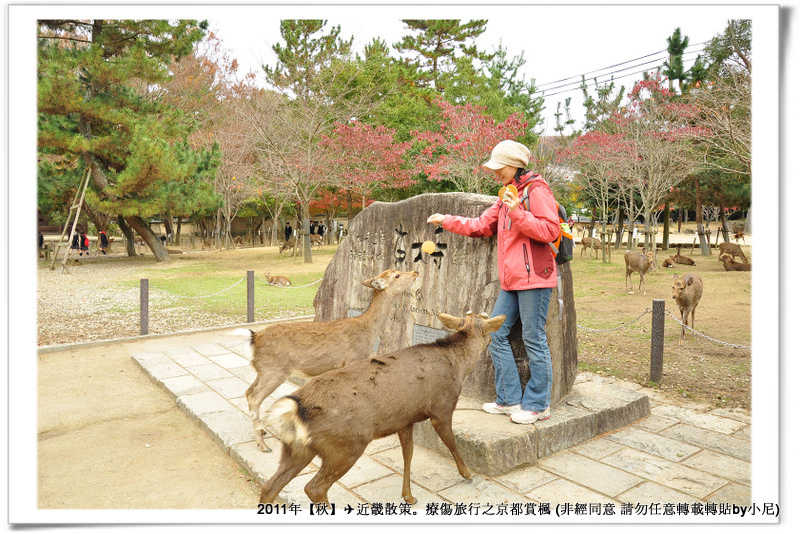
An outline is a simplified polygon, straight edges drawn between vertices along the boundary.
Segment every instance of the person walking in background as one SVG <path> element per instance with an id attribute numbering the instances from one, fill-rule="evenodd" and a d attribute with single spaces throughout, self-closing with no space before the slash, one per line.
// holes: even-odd
<path id="1" fill-rule="evenodd" d="M 71 242 L 69 254 L 71 254 L 73 250 L 78 251 L 79 251 L 80 247 L 80 236 L 78 232 L 74 232 L 72 236 L 72 242 Z"/>
<path id="2" fill-rule="evenodd" d="M 88 257 L 89 254 L 89 240 L 87 235 L 85 231 L 82 231 L 80 237 L 80 257 L 85 252 Z"/>
<path id="3" fill-rule="evenodd" d="M 545 328 L 552 288 L 557 285 L 557 267 L 549 245 L 559 235 L 560 227 L 554 195 L 544 179 L 526 168 L 530 160 L 530 150 L 519 142 L 506 139 L 492 149 L 491 158 L 483 165 L 494 171 L 496 177 L 504 186 L 515 185 L 517 194 L 507 190 L 503 196 L 476 218 L 435 213 L 428 218 L 428 223 L 442 226 L 445 230 L 461 235 L 473 237 L 497 236 L 498 270 L 501 288 L 491 316 L 506 315 L 506 320 L 500 329 L 492 334 L 489 349 L 495 369 L 496 401 L 482 405 L 487 413 L 508 414 L 514 423 L 529 424 L 550 418 L 550 400 L 552 385 L 552 363 Z M 518 319 L 522 324 L 522 339 L 530 364 L 531 377 L 523 389 L 509 339 L 511 329 Z M 522 198 L 527 192 L 527 206 L 523 205 Z"/>
<path id="4" fill-rule="evenodd" d="M 285 226 L 284 231 L 285 241 L 287 241 L 291 238 L 293 231 L 293 229 L 291 225 L 290 225 L 288 221 Z"/>
<path id="5" fill-rule="evenodd" d="M 99 248 L 102 254 L 106 255 L 109 244 L 108 238 L 106 234 L 103 230 L 100 230 L 99 235 Z"/>

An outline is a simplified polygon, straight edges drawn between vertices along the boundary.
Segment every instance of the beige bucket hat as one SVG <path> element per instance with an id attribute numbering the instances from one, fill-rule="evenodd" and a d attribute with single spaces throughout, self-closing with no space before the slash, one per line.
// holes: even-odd
<path id="1" fill-rule="evenodd" d="M 519 168 L 523 168 L 527 166 L 530 161 L 530 150 L 524 145 L 518 142 L 511 140 L 504 140 L 497 144 L 492 151 L 491 157 L 483 166 L 493 170 L 501 169 L 506 166 L 511 166 Z"/>

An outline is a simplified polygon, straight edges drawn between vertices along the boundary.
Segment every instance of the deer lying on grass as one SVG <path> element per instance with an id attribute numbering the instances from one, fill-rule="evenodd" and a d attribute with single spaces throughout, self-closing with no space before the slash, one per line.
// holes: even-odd
<path id="1" fill-rule="evenodd" d="M 591 249 L 594 249 L 597 260 L 599 257 L 599 251 L 602 247 L 602 243 L 598 238 L 585 237 L 581 239 L 581 243 L 583 247 L 581 250 L 581 258 L 585 250 L 590 249 L 589 257 L 591 253 Z M 606 245 L 606 252 L 609 253 L 608 245 Z"/>
<path id="2" fill-rule="evenodd" d="M 666 268 L 675 268 L 676 263 L 673 257 L 669 256 L 663 261 L 662 266 Z"/>
<path id="3" fill-rule="evenodd" d="M 730 255 L 732 260 L 737 256 L 743 259 L 744 263 L 748 263 L 748 259 L 744 254 L 740 246 L 736 244 L 728 242 L 724 242 L 719 245 L 719 252 L 721 257 L 724 253 Z"/>
<path id="4" fill-rule="evenodd" d="M 692 266 L 695 266 L 695 261 L 688 257 L 681 255 L 681 247 L 677 247 L 676 255 L 670 257 L 676 262 L 674 263 L 679 264 Z"/>
<path id="5" fill-rule="evenodd" d="M 287 287 L 291 286 L 291 282 L 287 277 L 283 276 L 272 276 L 266 271 L 265 276 L 267 281 L 270 285 Z"/>
<path id="6" fill-rule="evenodd" d="M 356 362 L 313 379 L 293 394 L 279 399 L 270 411 L 269 424 L 274 428 L 282 443 L 282 452 L 279 466 L 273 477 L 264 484 L 260 497 L 260 503 L 272 503 L 283 487 L 289 482 L 317 455 L 322 459 L 321 469 L 303 489 L 313 503 L 328 502 L 327 493 L 330 487 L 352 467 L 372 440 L 397 433 L 401 444 L 404 466 L 401 496 L 408 503 L 415 504 L 410 485 L 410 469 L 413 452 L 413 425 L 430 418 L 434 429 L 452 454 L 460 474 L 468 480 L 472 475 L 459 454 L 452 429 L 452 415 L 461 392 L 463 380 L 474 368 L 481 354 L 490 342 L 490 333 L 499 329 L 505 319 L 502 315 L 491 319 L 468 312 L 464 319 L 441 313 L 437 316 L 447 328 L 456 332 L 431 344 L 415 345 L 382 356 Z"/>
<path id="7" fill-rule="evenodd" d="M 652 267 L 655 271 L 655 257 L 654 252 L 648 252 L 644 254 L 628 250 L 625 254 L 624 258 L 626 266 L 626 291 L 628 288 L 628 281 L 631 280 L 629 295 L 634 293 L 631 277 L 632 272 L 638 272 L 640 276 L 639 291 L 646 296 L 646 285 L 644 282 L 644 276 Z M 644 292 L 642 290 L 644 284 Z"/>
<path id="8" fill-rule="evenodd" d="M 734 261 L 733 257 L 730 254 L 724 253 L 719 256 L 719 259 L 723 264 L 726 271 L 752 271 L 752 263 L 741 263 Z"/>
<path id="9" fill-rule="evenodd" d="M 677 275 L 673 275 L 672 296 L 678 306 L 681 313 L 682 327 L 679 345 L 682 345 L 685 338 L 685 329 L 688 324 L 688 317 L 691 312 L 691 328 L 694 329 L 694 323 L 695 311 L 703 292 L 703 284 L 700 277 L 692 273 L 688 273 L 679 279 Z"/>
<path id="10" fill-rule="evenodd" d="M 234 334 L 250 337 L 252 352 L 251 364 L 258 375 L 246 391 L 246 397 L 255 431 L 257 444 L 262 451 L 268 450 L 263 438 L 260 416 L 260 407 L 264 400 L 293 373 L 303 377 L 313 377 L 369 356 L 374 345 L 390 316 L 395 299 L 408 290 L 420 274 L 413 271 L 404 272 L 387 270 L 374 278 L 363 281 L 364 285 L 373 289 L 371 301 L 367 310 L 361 316 L 341 318 L 325 322 L 302 322 L 271 325 L 257 332 L 239 328 Z"/>

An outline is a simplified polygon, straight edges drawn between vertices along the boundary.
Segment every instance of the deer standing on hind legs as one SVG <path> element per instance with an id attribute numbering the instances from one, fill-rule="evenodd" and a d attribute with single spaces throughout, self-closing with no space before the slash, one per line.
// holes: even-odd
<path id="1" fill-rule="evenodd" d="M 410 485 L 410 469 L 413 452 L 413 425 L 430 418 L 434 429 L 452 454 L 460 474 L 468 480 L 472 475 L 459 454 L 452 428 L 452 415 L 461 392 L 464 378 L 473 371 L 478 359 L 491 340 L 490 334 L 500 328 L 506 317 L 502 315 L 490 318 L 469 313 L 464 319 L 444 314 L 437 315 L 443 324 L 455 333 L 432 343 L 411 346 L 382 356 L 359 361 L 317 377 L 291 395 L 279 399 L 269 413 L 268 422 L 276 431 L 282 442 L 281 460 L 276 473 L 263 485 L 259 503 L 272 503 L 283 487 L 295 477 L 317 454 L 322 460 L 322 466 L 312 480 L 303 489 L 313 503 L 328 503 L 328 489 L 352 467 L 372 440 L 397 433 L 400 441 L 404 464 L 402 497 L 409 504 L 415 504 Z"/>
<path id="2" fill-rule="evenodd" d="M 252 350 L 252 365 L 258 375 L 246 391 L 246 397 L 259 448 L 265 452 L 269 450 L 264 440 L 260 416 L 260 408 L 264 400 L 292 374 L 304 377 L 313 377 L 334 369 L 340 368 L 351 362 L 368 357 L 377 339 L 389 318 L 395 299 L 408 290 L 420 274 L 411 270 L 406 272 L 387 270 L 376 277 L 362 282 L 366 286 L 372 288 L 372 298 L 367 310 L 361 316 L 341 318 L 325 322 L 301 322 L 271 325 L 258 332 L 241 328 L 234 333 L 250 337 Z"/>
<path id="3" fill-rule="evenodd" d="M 679 345 L 682 345 L 685 338 L 685 329 L 688 322 L 689 314 L 691 314 L 692 323 L 690 328 L 694 329 L 694 321 L 695 311 L 703 292 L 703 283 L 700 277 L 689 272 L 680 279 L 677 274 L 673 275 L 672 296 L 678 306 L 681 313 L 682 327 Z"/>

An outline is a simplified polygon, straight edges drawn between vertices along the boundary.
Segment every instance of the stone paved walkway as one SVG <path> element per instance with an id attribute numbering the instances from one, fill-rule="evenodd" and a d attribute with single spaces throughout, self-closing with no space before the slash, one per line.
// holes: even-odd
<path id="1" fill-rule="evenodd" d="M 411 469 L 412 491 L 418 501 L 410 510 L 418 512 L 447 510 L 460 505 L 471 507 L 513 507 L 530 511 L 548 502 L 551 512 L 560 504 L 586 505 L 585 515 L 600 514 L 612 509 L 618 514 L 644 506 L 657 513 L 685 509 L 685 515 L 719 513 L 724 515 L 732 505 L 751 506 L 751 428 L 749 411 L 718 409 L 709 412 L 668 404 L 658 397 L 658 392 L 629 383 L 625 385 L 650 395 L 651 415 L 627 427 L 542 458 L 536 465 L 518 468 L 504 475 L 491 477 L 474 472 L 471 481 L 460 478 L 452 459 L 416 445 Z M 165 336 L 163 343 L 148 342 L 146 351 L 133 355 L 144 371 L 176 398 L 177 405 L 202 425 L 226 451 L 261 483 L 275 473 L 280 447 L 276 437 L 267 438 L 273 452 L 263 454 L 256 446 L 244 394 L 255 374 L 249 363 L 249 344 L 222 329 L 209 343 L 207 332 L 201 342 L 194 343 L 191 336 L 182 336 L 179 344 Z M 395 503 L 401 506 L 402 457 L 396 435 L 373 442 L 359 461 L 331 490 L 328 497 L 339 506 L 365 510 L 373 503 Z M 318 468 L 315 461 L 285 488 L 280 498 L 307 507 L 309 501 L 301 489 Z M 286 381 L 264 404 L 262 412 L 277 398 L 289 393 L 298 386 Z M 578 381 L 610 380 L 589 374 L 580 374 Z"/>

